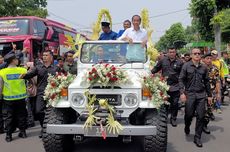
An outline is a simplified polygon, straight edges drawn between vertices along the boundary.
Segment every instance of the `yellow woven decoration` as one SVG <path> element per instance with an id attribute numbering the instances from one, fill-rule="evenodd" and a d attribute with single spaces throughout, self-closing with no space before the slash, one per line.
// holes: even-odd
<path id="1" fill-rule="evenodd" d="M 108 9 L 101 9 L 98 15 L 97 21 L 93 24 L 93 33 L 91 37 L 92 40 L 98 40 L 100 31 L 101 31 L 101 25 L 102 17 L 104 16 L 108 19 L 110 23 L 110 27 L 112 28 L 112 19 Z"/>
<path id="2" fill-rule="evenodd" d="M 156 50 L 152 41 L 152 36 L 153 30 L 154 29 L 150 28 L 150 23 L 148 10 L 147 9 L 143 9 L 141 13 L 142 23 L 142 28 L 146 29 L 147 30 L 148 38 L 148 49 L 147 47 L 148 54 L 150 57 L 151 63 L 154 63 L 156 61 L 157 57 L 159 54 L 157 50 Z"/>
<path id="3" fill-rule="evenodd" d="M 73 58 L 79 57 L 80 52 L 82 45 L 86 40 L 83 36 L 80 35 L 82 34 L 77 34 L 75 40 L 75 45 L 78 45 L 78 50 L 76 50 L 76 52 L 73 57 L 75 57 Z"/>

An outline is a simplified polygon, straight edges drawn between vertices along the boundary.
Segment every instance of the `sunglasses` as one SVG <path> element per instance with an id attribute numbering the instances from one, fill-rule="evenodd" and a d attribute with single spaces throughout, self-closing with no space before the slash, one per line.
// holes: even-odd
<path id="1" fill-rule="evenodd" d="M 201 53 L 193 53 L 193 55 L 201 55 Z"/>

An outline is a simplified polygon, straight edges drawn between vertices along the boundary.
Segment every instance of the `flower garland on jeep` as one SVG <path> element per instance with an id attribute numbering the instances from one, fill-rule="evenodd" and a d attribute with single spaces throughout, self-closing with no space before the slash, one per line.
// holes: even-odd
<path id="1" fill-rule="evenodd" d="M 167 91 L 169 90 L 169 86 L 168 86 L 166 81 L 165 78 L 164 78 L 158 74 L 150 74 L 152 75 L 143 76 L 142 75 L 141 80 L 143 87 L 143 94 L 145 94 L 157 108 L 159 108 L 164 104 L 170 104 L 167 102 L 168 96 Z"/>
<path id="2" fill-rule="evenodd" d="M 88 112 L 88 117 L 83 127 L 85 128 L 83 129 L 88 129 L 95 125 L 99 123 L 103 139 L 106 139 L 106 132 L 108 132 L 114 134 L 119 134 L 123 129 L 122 125 L 116 120 L 114 119 L 114 115 L 115 111 L 113 106 L 109 105 L 108 101 L 105 99 L 101 99 L 98 101 L 99 103 L 99 107 L 94 105 L 97 101 L 96 99 L 96 95 L 91 96 L 88 90 L 87 92 L 86 90 L 85 95 L 88 99 L 88 104 L 86 105 L 86 109 Z M 98 109 L 106 109 L 108 112 L 108 116 L 103 122 L 101 117 L 95 116 L 95 112 L 96 113 Z M 103 126 L 105 122 L 106 124 L 107 125 Z"/>
<path id="3" fill-rule="evenodd" d="M 86 73 L 86 77 L 84 81 L 85 81 L 91 86 L 95 85 L 93 84 L 98 84 L 105 87 L 111 85 L 112 87 L 115 85 L 124 84 L 129 82 L 128 75 L 126 72 L 119 68 L 114 66 L 115 65 L 105 64 L 101 64 L 103 63 L 92 66 L 92 68 Z"/>
<path id="4" fill-rule="evenodd" d="M 68 86 L 72 83 L 76 76 L 69 73 L 65 73 L 57 72 L 56 75 L 51 75 L 50 73 L 47 82 L 48 80 L 48 83 L 45 90 L 44 96 L 44 100 L 46 100 L 48 101 L 48 105 L 54 105 L 58 103 L 58 102 L 61 98 L 61 93 L 63 90 L 64 89 L 68 88 Z"/>

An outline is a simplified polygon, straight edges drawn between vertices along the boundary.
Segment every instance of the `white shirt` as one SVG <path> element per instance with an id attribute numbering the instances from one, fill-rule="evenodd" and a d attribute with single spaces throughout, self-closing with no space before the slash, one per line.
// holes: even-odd
<path id="1" fill-rule="evenodd" d="M 124 33 L 123 33 L 121 37 L 118 38 L 118 40 L 121 40 L 125 38 L 125 37 L 129 37 L 130 38 L 134 41 L 143 41 L 147 40 L 147 31 L 145 29 L 141 29 L 141 28 L 137 31 L 132 27 L 127 29 L 126 29 Z"/>

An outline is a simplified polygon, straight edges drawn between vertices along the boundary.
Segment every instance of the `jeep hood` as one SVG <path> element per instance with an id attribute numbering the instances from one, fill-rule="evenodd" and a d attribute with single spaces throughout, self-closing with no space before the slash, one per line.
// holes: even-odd
<path id="1" fill-rule="evenodd" d="M 122 89 L 124 88 L 135 89 L 133 88 L 138 89 L 142 88 L 141 80 L 141 76 L 147 73 L 144 69 L 141 69 L 137 71 L 138 70 L 136 70 L 129 69 L 127 70 L 126 71 L 128 75 L 129 82 L 124 84 L 119 85 Z M 73 82 L 71 84 L 69 87 L 69 89 L 84 89 L 89 88 L 89 85 L 87 83 L 83 81 L 84 79 L 85 81 L 86 77 L 87 70 L 82 70 L 84 71 L 80 72 Z M 95 86 L 100 86 L 99 84 L 95 84 Z"/>

